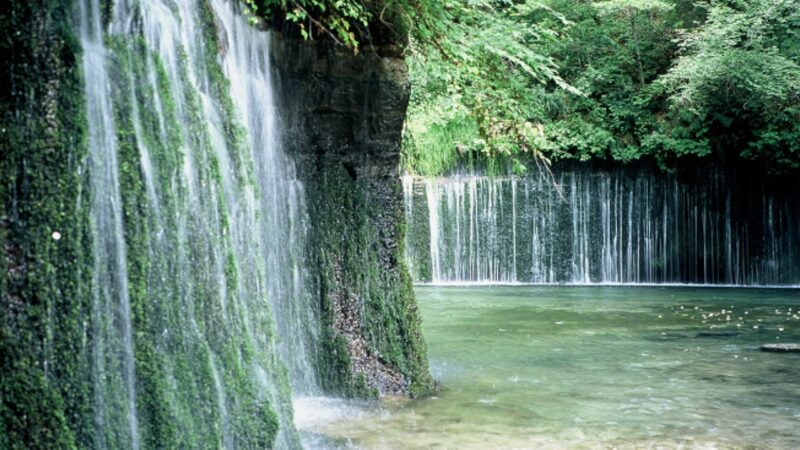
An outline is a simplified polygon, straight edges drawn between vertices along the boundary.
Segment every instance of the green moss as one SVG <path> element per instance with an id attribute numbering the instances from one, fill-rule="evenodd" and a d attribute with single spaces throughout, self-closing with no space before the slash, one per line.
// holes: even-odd
<path id="1" fill-rule="evenodd" d="M 223 130 L 230 158 L 234 166 L 235 175 L 251 185 L 255 182 L 254 167 L 251 155 L 247 147 L 247 131 L 239 121 L 233 101 L 230 95 L 230 82 L 226 77 L 218 61 L 221 45 L 219 41 L 217 22 L 212 8 L 208 0 L 202 0 L 200 4 L 200 22 L 204 35 L 204 51 L 205 65 L 210 82 L 210 93 L 213 99 L 221 106 Z"/>
<path id="2" fill-rule="evenodd" d="M 395 179 L 353 179 L 341 163 L 321 163 L 318 174 L 306 180 L 311 220 L 314 225 L 309 247 L 319 275 L 322 331 L 319 378 L 325 388 L 342 395 L 360 397 L 377 395 L 367 385 L 363 375 L 354 373 L 344 337 L 333 329 L 332 299 L 357 299 L 361 304 L 361 333 L 372 355 L 380 355 L 384 362 L 404 375 L 409 382 L 412 395 L 422 395 L 432 388 L 420 322 L 409 277 L 403 261 L 404 246 L 390 244 L 402 242 L 404 217 L 399 181 Z M 395 199 L 394 204 L 386 205 L 386 198 Z"/>
<path id="3" fill-rule="evenodd" d="M 430 255 L 430 223 L 428 219 L 429 213 L 427 202 L 424 192 L 419 194 L 412 191 L 412 201 L 410 210 L 406 217 L 405 226 L 403 246 L 403 254 L 408 256 L 403 258 L 404 264 L 408 264 L 408 270 L 412 279 L 428 283 L 432 279 Z"/>
<path id="4" fill-rule="evenodd" d="M 158 302 L 152 299 L 158 294 L 150 287 L 150 275 L 153 265 L 159 265 L 159 255 L 154 255 L 150 248 L 157 225 L 153 207 L 149 203 L 140 161 L 140 142 L 158 153 L 158 142 L 144 125 L 151 121 L 149 105 L 152 95 L 141 81 L 145 78 L 145 66 L 148 55 L 142 37 L 130 41 L 121 35 L 108 38 L 108 45 L 113 55 L 110 73 L 116 125 L 120 188 L 122 201 L 132 324 L 135 331 L 134 348 L 137 388 L 137 409 L 141 441 L 148 446 L 176 446 L 179 441 L 179 423 L 169 405 L 163 356 L 157 352 L 160 320 L 172 299 L 164 295 Z M 135 120 L 142 132 L 137 135 Z"/>
<path id="5" fill-rule="evenodd" d="M 286 374 L 265 351 L 272 336 L 269 321 L 255 320 L 243 309 L 267 305 L 266 298 L 239 298 L 246 280 L 238 266 L 231 235 L 231 224 L 217 150 L 213 148 L 201 101 L 189 77 L 187 56 L 180 57 L 178 71 L 183 89 L 178 99 L 173 98 L 170 81 L 158 56 L 149 51 L 142 37 L 109 37 L 108 44 L 114 56 L 112 71 L 129 282 L 135 337 L 137 404 L 141 441 L 149 447 L 188 448 L 224 445 L 225 428 L 236 447 L 265 448 L 273 446 L 279 424 L 275 409 L 254 377 L 255 366 L 264 367 L 268 378 L 277 380 L 284 398 L 289 398 Z M 152 160 L 156 198 L 152 198 L 141 163 L 144 148 Z M 229 174 L 240 195 L 249 180 L 240 172 Z M 183 158 L 190 158 L 195 182 L 191 183 L 183 175 Z M 185 117 L 179 117 L 176 102 L 183 102 Z M 210 69 L 220 70 L 216 58 L 209 58 Z M 251 340 L 253 334 L 260 335 L 257 349 Z M 264 278 L 263 267 L 254 269 Z M 222 410 L 227 412 L 227 420 L 223 423 Z M 191 150 L 187 156 L 182 153 L 183 147 Z M 217 273 L 225 278 L 221 286 Z M 250 322 L 259 329 L 247 329 Z M 224 389 L 223 399 L 216 389 Z M 181 247 L 188 253 L 182 258 Z M 152 73 L 157 83 L 151 85 Z"/>
<path id="6" fill-rule="evenodd" d="M 263 389 L 254 379 L 254 373 L 263 369 L 278 389 L 278 398 L 287 402 L 290 397 L 286 372 L 268 352 L 274 337 L 267 299 L 259 286 L 250 284 L 266 278 L 265 268 L 262 262 L 256 260 L 255 267 L 240 267 L 237 261 L 220 164 L 215 149 L 210 146 L 211 139 L 204 118 L 199 114 L 203 109 L 195 91 L 190 89 L 184 65 L 184 100 L 187 104 L 191 157 L 199 174 L 197 186 L 204 191 L 200 197 L 205 204 L 202 210 L 217 212 L 218 224 L 195 222 L 191 227 L 194 240 L 190 237 L 193 255 L 190 260 L 199 262 L 201 266 L 192 268 L 192 276 L 197 278 L 193 284 L 198 295 L 195 302 L 196 308 L 202 311 L 211 350 L 216 354 L 223 373 L 222 380 L 228 397 L 227 406 L 231 429 L 230 433 L 237 447 L 268 448 L 273 447 L 279 425 L 277 408 L 287 409 L 286 405 L 273 405 L 263 394 Z M 229 91 L 230 87 L 219 63 L 219 44 L 216 27 L 210 5 L 203 1 L 200 10 L 204 33 L 204 69 L 209 81 L 210 96 L 220 112 L 228 159 L 232 162 L 232 173 L 228 174 L 235 189 L 234 195 L 244 195 L 245 188 L 254 183 L 253 163 L 246 144 L 245 131 L 239 122 Z M 210 287 L 219 285 L 212 278 L 221 271 L 225 276 L 226 311 L 220 310 L 220 293 Z M 220 257 L 197 245 L 210 237 L 220 240 Z M 254 348 L 253 337 L 259 346 Z"/>
<path id="7" fill-rule="evenodd" d="M 86 287 L 90 279 L 91 255 L 86 255 L 88 214 L 80 167 L 86 154 L 86 129 L 80 67 L 80 49 L 71 26 L 72 1 L 63 0 L 44 3 L 13 2 L 0 18 L 0 53 L 8 55 L 0 75 L 0 177 L 4 181 L 0 187 L 0 258 L 3 274 L 0 278 L 0 346 L 4 353 L 0 361 L 0 442 L 1 448 L 53 448 L 90 447 L 93 442 L 91 388 L 84 382 L 89 376 L 90 356 L 85 337 L 92 295 Z M 52 238 L 56 230 L 61 236 L 60 241 Z"/>

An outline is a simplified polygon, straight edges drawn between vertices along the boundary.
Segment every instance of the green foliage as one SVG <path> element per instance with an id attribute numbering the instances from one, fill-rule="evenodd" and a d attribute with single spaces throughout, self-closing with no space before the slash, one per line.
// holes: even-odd
<path id="1" fill-rule="evenodd" d="M 549 50 L 558 61 L 562 75 L 582 91 L 583 96 L 572 96 L 553 91 L 546 94 L 549 102 L 547 114 L 543 119 L 545 126 L 543 149 L 555 159 L 612 159 L 626 162 L 646 157 L 641 142 L 643 137 L 659 126 L 658 111 L 662 109 L 660 96 L 650 85 L 657 77 L 668 69 L 675 47 L 672 41 L 673 10 L 662 2 L 637 2 L 621 1 L 592 3 L 576 6 L 570 2 L 551 2 L 554 8 L 564 11 L 570 21 L 568 26 L 560 30 L 564 37 Z"/>
<path id="2" fill-rule="evenodd" d="M 479 153 L 485 146 L 485 141 L 480 138 L 478 127 L 474 120 L 464 112 L 445 111 L 432 105 L 428 111 L 417 114 L 406 123 L 406 131 L 403 137 L 414 141 L 404 143 L 403 165 L 407 167 L 413 167 L 417 173 L 427 176 L 435 176 L 442 173 L 454 171 L 464 164 L 469 165 L 469 159 L 475 154 Z"/>
<path id="3" fill-rule="evenodd" d="M 414 89 L 404 144 L 404 163 L 407 171 L 430 176 L 478 164 L 492 171 L 522 171 L 532 158 L 630 161 L 646 159 L 668 169 L 686 158 L 712 157 L 722 161 L 752 160 L 775 171 L 800 168 L 798 81 L 799 23 L 796 0 L 749 1 L 635 0 L 588 1 L 548 0 L 516 2 L 461 2 L 460 12 L 445 16 L 444 36 L 423 42 L 412 41 L 410 65 Z M 476 126 L 467 134 L 464 124 Z"/>
<path id="4" fill-rule="evenodd" d="M 506 161 L 519 170 L 525 170 L 520 159 L 540 156 L 539 147 L 542 131 L 539 118 L 545 113 L 542 102 L 531 101 L 532 94 L 554 88 L 577 95 L 579 91 L 559 77 L 556 62 L 540 49 L 556 40 L 558 35 L 551 29 L 540 25 L 536 17 L 545 16 L 556 22 L 566 22 L 563 16 L 538 0 L 514 3 L 499 1 L 477 1 L 473 2 L 451 2 L 442 28 L 443 36 L 434 40 L 412 40 L 412 56 L 409 61 L 414 85 L 405 142 L 414 142 L 414 147 L 406 151 L 405 163 L 414 172 L 430 175 L 452 168 L 457 160 L 466 160 L 468 166 L 479 160 L 491 166 L 499 161 Z M 448 152 L 444 149 L 446 140 L 452 136 L 459 138 Z M 435 158 L 424 155 L 430 142 L 434 143 Z"/>
<path id="5" fill-rule="evenodd" d="M 451 6 L 459 3 L 454 0 L 437 1 L 433 0 L 243 0 L 253 22 L 268 20 L 281 27 L 291 23 L 303 39 L 330 39 L 338 44 L 346 46 L 358 53 L 364 45 L 407 44 L 409 34 L 423 41 L 438 39 L 442 34 L 442 21 Z"/>
<path id="6" fill-rule="evenodd" d="M 800 169 L 800 10 L 795 0 L 768 0 L 763 1 L 713 2 L 708 5 L 708 21 L 704 26 L 685 34 L 682 39 L 682 54 L 668 74 L 661 81 L 670 95 L 671 111 L 680 125 L 691 129 L 702 124 L 695 134 L 712 140 L 717 153 L 728 153 L 764 162 L 773 170 Z"/>

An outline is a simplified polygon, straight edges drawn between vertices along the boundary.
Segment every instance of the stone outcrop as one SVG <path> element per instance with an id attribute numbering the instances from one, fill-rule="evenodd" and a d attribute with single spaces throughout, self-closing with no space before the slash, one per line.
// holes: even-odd
<path id="1" fill-rule="evenodd" d="M 407 66 L 395 48 L 366 48 L 358 56 L 350 50 L 327 43 L 277 37 L 273 42 L 273 54 L 285 147 L 298 164 L 298 176 L 305 185 L 311 226 L 308 252 L 315 293 L 319 295 L 323 326 L 319 362 L 320 378 L 325 388 L 348 395 L 391 394 L 419 394 L 428 390 L 431 384 L 417 312 L 409 277 L 403 261 L 404 219 L 402 192 L 398 172 L 402 129 L 410 92 Z"/>

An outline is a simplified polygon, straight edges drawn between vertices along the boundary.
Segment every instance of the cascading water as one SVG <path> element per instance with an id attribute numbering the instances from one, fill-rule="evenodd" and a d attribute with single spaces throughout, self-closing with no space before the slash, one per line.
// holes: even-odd
<path id="1" fill-rule="evenodd" d="M 457 176 L 427 180 L 404 177 L 404 193 L 408 226 L 406 256 L 415 280 L 442 283 L 484 282 L 489 283 L 674 283 L 752 285 L 800 285 L 800 205 L 790 186 L 771 187 L 715 169 L 688 179 L 634 170 L 591 171 L 577 168 L 558 171 L 552 179 L 547 173 L 521 178 L 470 176 Z"/>
<path id="2" fill-rule="evenodd" d="M 293 164 L 281 150 L 270 75 L 270 35 L 249 25 L 235 2 L 222 0 L 117 0 L 106 18 L 98 0 L 81 0 L 79 11 L 91 153 L 89 169 L 95 264 L 93 323 L 95 446 L 99 448 L 176 447 L 297 447 L 301 444 L 292 424 L 290 388 L 303 395 L 317 392 L 312 361 L 316 346 L 317 319 L 305 286 L 304 251 L 307 223 L 302 184 L 296 180 Z"/>
<path id="3" fill-rule="evenodd" d="M 113 433 L 98 433 L 97 447 L 103 448 L 127 441 L 132 449 L 139 448 L 134 367 L 134 354 L 127 269 L 115 128 L 109 92 L 110 84 L 106 66 L 106 51 L 104 46 L 98 0 L 81 2 L 80 27 L 81 42 L 84 50 L 83 64 L 86 82 L 86 97 L 89 137 L 92 198 L 91 207 L 94 263 L 93 296 L 92 314 L 95 319 L 92 326 L 95 382 L 95 426 Z"/>
<path id="4" fill-rule="evenodd" d="M 213 0 L 213 7 L 221 23 L 222 42 L 228 45 L 223 58 L 225 71 L 231 83 L 231 95 L 239 113 L 240 120 L 248 131 L 248 145 L 252 152 L 255 179 L 259 182 L 261 195 L 254 206 L 264 213 L 260 225 L 259 235 L 264 237 L 263 251 L 268 279 L 267 285 L 275 316 L 283 357 L 289 367 L 293 391 L 297 394 L 311 394 L 316 392 L 317 386 L 310 357 L 315 351 L 317 333 L 315 309 L 310 303 L 310 295 L 305 290 L 304 237 L 308 229 L 303 185 L 297 180 L 293 162 L 279 149 L 278 120 L 275 112 L 269 56 L 270 34 L 256 30 L 224 0 Z"/>

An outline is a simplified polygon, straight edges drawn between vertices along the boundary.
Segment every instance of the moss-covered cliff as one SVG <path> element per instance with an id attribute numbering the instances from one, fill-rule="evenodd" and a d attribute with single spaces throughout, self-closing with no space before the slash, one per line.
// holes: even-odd
<path id="1" fill-rule="evenodd" d="M 86 194 L 83 189 L 85 178 L 80 168 L 86 155 L 84 107 L 80 70 L 80 49 L 71 25 L 72 0 L 5 2 L 0 9 L 0 53 L 4 55 L 0 76 L 0 247 L 0 448 L 65 448 L 91 445 L 93 430 L 88 346 L 91 294 L 91 256 L 88 232 L 88 205 L 77 200 Z"/>
<path id="2" fill-rule="evenodd" d="M 293 277 L 307 259 L 315 298 L 309 317 L 323 317 L 314 357 L 326 391 L 351 395 L 424 393 L 431 385 L 411 284 L 403 263 L 403 208 L 397 169 L 401 129 L 408 97 L 407 77 L 402 59 L 362 56 L 292 39 L 273 42 L 285 92 L 295 93 L 285 101 L 288 150 L 299 160 L 306 201 L 290 205 L 309 209 L 309 243 L 295 252 L 271 253 L 275 237 L 301 232 L 276 229 L 284 223 L 264 217 L 289 215 L 290 204 L 277 202 L 272 161 L 264 160 L 265 148 L 277 142 L 275 126 L 257 115 L 273 108 L 270 94 L 249 102 L 241 92 L 269 92 L 268 36 L 249 27 L 234 3 L 218 1 L 182 2 L 181 8 L 153 11 L 143 4 L 112 10 L 109 2 L 54 0 L 6 3 L 0 10 L 0 52 L 8 57 L 0 72 L 0 156 L 0 448 L 110 448 L 297 447 L 300 443 L 292 425 L 288 373 L 278 330 L 289 327 L 273 306 L 293 297 L 270 287 Z"/>
<path id="3" fill-rule="evenodd" d="M 404 262 L 404 216 L 401 186 L 398 171 L 402 128 L 409 96 L 409 84 L 405 62 L 389 49 L 374 49 L 358 55 L 326 42 L 276 39 L 272 47 L 277 69 L 287 152 L 298 161 L 300 178 L 306 188 L 311 226 L 308 249 L 312 263 L 313 283 L 321 305 L 323 330 L 319 360 L 320 379 L 326 389 L 348 395 L 426 393 L 432 385 L 410 278 Z"/>

